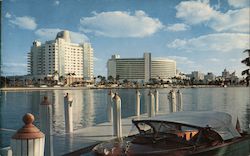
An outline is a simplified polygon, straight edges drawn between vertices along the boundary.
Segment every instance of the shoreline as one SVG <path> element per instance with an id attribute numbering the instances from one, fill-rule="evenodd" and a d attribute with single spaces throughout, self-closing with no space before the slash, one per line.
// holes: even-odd
<path id="1" fill-rule="evenodd" d="M 178 89 L 195 88 L 224 88 L 223 86 L 207 85 L 196 85 L 194 86 L 177 86 L 159 87 L 125 87 L 12 87 L 0 88 L 0 91 L 28 91 L 45 90 L 79 90 L 96 89 L 163 89 L 167 88 L 172 89 Z M 225 88 L 243 87 L 247 87 L 245 86 L 229 86 Z"/>

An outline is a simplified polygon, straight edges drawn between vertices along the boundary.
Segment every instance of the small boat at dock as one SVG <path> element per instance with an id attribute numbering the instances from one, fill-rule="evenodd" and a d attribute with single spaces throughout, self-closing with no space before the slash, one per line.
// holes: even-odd
<path id="1" fill-rule="evenodd" d="M 189 155 L 196 156 L 202 155 L 203 156 L 248 156 L 250 153 L 250 134 L 244 132 L 240 132 L 238 124 L 236 129 L 232 122 L 232 118 L 230 114 L 222 112 L 206 111 L 184 111 L 143 119 L 133 119 L 132 121 L 133 125 L 130 136 L 116 139 L 101 143 L 94 147 L 92 151 L 96 155 L 121 156 L 119 155 L 136 156 L 185 156 Z"/>

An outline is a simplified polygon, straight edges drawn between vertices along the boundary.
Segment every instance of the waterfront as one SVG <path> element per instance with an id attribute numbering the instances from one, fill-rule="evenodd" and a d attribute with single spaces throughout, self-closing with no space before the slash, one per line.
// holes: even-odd
<path id="1" fill-rule="evenodd" d="M 52 104 L 53 112 L 52 110 L 53 118 L 53 134 L 64 134 L 64 122 L 63 97 L 66 92 L 71 93 L 74 99 L 73 105 L 74 123 L 74 130 L 90 126 L 107 121 L 106 110 L 107 101 L 109 97 L 107 95 L 109 90 L 101 89 L 85 89 L 83 90 L 52 90 L 48 91 L 42 90 L 38 91 L 5 91 L 1 92 L 1 98 L 0 117 L 1 117 L 0 146 L 4 147 L 9 145 L 10 137 L 14 132 L 8 131 L 2 129 L 11 129 L 15 130 L 19 128 L 23 125 L 21 118 L 26 112 L 30 112 L 34 114 L 36 118 L 36 123 L 39 128 L 39 119 L 38 115 L 40 102 L 45 95 L 48 97 Z M 194 110 L 215 110 L 230 113 L 233 117 L 233 123 L 235 123 L 237 117 L 240 119 L 242 129 L 246 129 L 250 123 L 250 88 L 242 87 L 238 87 L 234 88 L 189 88 L 187 89 L 181 88 L 181 92 L 183 93 L 183 111 Z M 123 118 L 135 115 L 135 89 L 120 89 L 116 90 L 121 97 L 122 101 L 122 116 Z M 170 89 L 158 89 L 159 95 L 160 111 L 163 112 L 169 113 L 169 107 L 167 97 L 167 95 Z M 147 96 L 149 89 L 141 90 L 140 91 L 142 95 L 141 100 L 141 113 L 147 113 Z"/>

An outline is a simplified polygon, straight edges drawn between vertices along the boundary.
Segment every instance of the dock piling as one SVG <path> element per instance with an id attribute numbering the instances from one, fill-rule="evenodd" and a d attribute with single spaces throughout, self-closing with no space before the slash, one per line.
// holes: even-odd
<path id="1" fill-rule="evenodd" d="M 170 90 L 168 97 L 169 101 L 169 108 L 170 112 L 176 112 L 176 95 L 175 90 Z"/>
<path id="2" fill-rule="evenodd" d="M 117 93 L 115 93 L 113 100 L 114 100 L 113 115 L 113 135 L 116 136 L 118 137 L 116 138 L 122 138 L 122 130 L 121 115 L 121 100 Z"/>
<path id="3" fill-rule="evenodd" d="M 73 131 L 73 124 L 72 107 L 73 99 L 67 92 L 66 95 L 64 97 L 64 103 L 65 119 L 65 129 L 66 133 L 72 133 Z"/>
<path id="4" fill-rule="evenodd" d="M 48 101 L 48 97 L 46 96 L 44 96 L 44 98 L 39 107 L 40 107 L 39 110 L 40 128 L 41 130 L 45 135 L 45 156 L 53 156 L 53 146 L 52 129 L 52 106 L 50 102 Z"/>
<path id="5" fill-rule="evenodd" d="M 140 98 L 141 94 L 140 94 L 139 90 L 136 90 L 136 116 L 140 116 Z"/>
<path id="6" fill-rule="evenodd" d="M 155 100 L 154 95 L 150 90 L 148 94 L 150 101 L 149 99 L 148 112 L 148 117 L 152 117 L 155 116 Z"/>
<path id="7" fill-rule="evenodd" d="M 17 131 L 12 137 L 11 142 L 11 147 L 13 156 L 25 156 L 29 155 L 36 156 L 44 156 L 44 151 L 45 137 L 43 133 L 35 126 L 34 127 L 33 123 L 35 119 L 33 115 L 29 113 L 28 113 L 23 116 L 23 121 L 25 124 L 22 128 Z"/>
<path id="8" fill-rule="evenodd" d="M 110 90 L 108 95 L 111 96 L 106 99 L 108 99 L 107 102 L 107 115 L 108 121 L 112 123 L 113 121 L 113 104 L 114 92 L 113 94 L 112 90 Z"/>
<path id="9" fill-rule="evenodd" d="M 183 109 L 182 96 L 182 94 L 180 90 L 178 90 L 176 95 L 177 107 L 177 111 L 182 111 Z"/>
<path id="10" fill-rule="evenodd" d="M 156 106 L 155 105 L 156 113 L 159 112 L 159 94 L 158 90 L 155 90 L 154 94 L 155 92 L 155 104 Z"/>

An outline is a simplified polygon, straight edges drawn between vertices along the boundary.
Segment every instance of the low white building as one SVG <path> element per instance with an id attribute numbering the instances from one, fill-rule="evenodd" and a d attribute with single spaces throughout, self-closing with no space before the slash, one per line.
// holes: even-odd
<path id="1" fill-rule="evenodd" d="M 166 79 L 172 77 L 176 75 L 176 63 L 174 60 L 166 59 L 157 59 L 151 58 L 151 53 L 144 53 L 144 54 L 143 58 L 122 58 L 121 59 L 119 55 L 112 55 L 111 59 L 108 60 L 107 65 L 108 71 L 107 76 L 117 77 L 119 75 L 120 80 L 121 79 L 125 79 L 135 81 L 140 81 L 147 82 L 151 79 L 153 78 L 160 79 Z"/>

